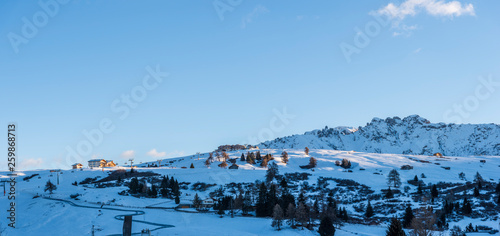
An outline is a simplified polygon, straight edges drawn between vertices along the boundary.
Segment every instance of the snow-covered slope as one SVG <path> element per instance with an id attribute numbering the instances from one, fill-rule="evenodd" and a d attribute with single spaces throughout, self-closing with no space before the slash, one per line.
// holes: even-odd
<path id="1" fill-rule="evenodd" d="M 0 235 L 89 235 L 93 224 L 99 235 L 120 235 L 123 221 L 115 219 L 117 215 L 128 213 L 122 210 L 132 211 L 137 210 L 144 211 L 143 215 L 135 216 L 134 219 L 153 223 L 174 225 L 174 228 L 165 228 L 154 231 L 155 235 L 319 235 L 315 232 L 307 230 L 294 230 L 288 227 L 281 231 L 276 231 L 272 228 L 270 219 L 238 216 L 234 218 L 226 217 L 220 218 L 213 213 L 199 214 L 180 212 L 170 209 L 152 209 L 145 206 L 173 207 L 177 205 L 170 199 L 160 198 L 140 198 L 117 194 L 128 188 L 124 185 L 99 189 L 92 184 L 75 186 L 71 184 L 89 178 L 102 179 L 115 170 L 130 168 L 122 167 L 100 169 L 65 170 L 60 173 L 57 189 L 51 197 L 68 201 L 91 208 L 76 207 L 66 202 L 32 197 L 36 195 L 49 196 L 43 189 L 48 179 L 57 184 L 57 174 L 46 170 L 40 170 L 20 172 L 17 182 L 17 226 L 15 230 L 7 226 L 5 220 L 0 223 Z M 261 154 L 272 154 L 279 167 L 280 174 L 303 172 L 310 174 L 307 180 L 301 181 L 300 186 L 307 182 L 309 186 L 317 186 L 319 179 L 323 177 L 329 178 L 350 179 L 367 186 L 377 194 L 387 187 L 387 175 L 391 169 L 398 169 L 403 165 L 413 165 L 413 169 L 400 172 L 403 185 L 401 190 L 408 186 L 413 194 L 417 187 L 406 183 L 417 175 L 426 174 L 425 184 L 444 182 L 464 184 L 478 172 L 488 181 L 497 181 L 500 157 L 466 157 L 440 158 L 425 156 L 390 154 L 379 154 L 318 149 L 311 149 L 308 156 L 303 150 L 261 149 Z M 135 168 L 139 172 L 149 171 L 163 175 L 167 175 L 188 184 L 186 189 L 182 189 L 181 202 L 190 202 L 196 193 L 203 198 L 208 197 L 210 192 L 231 183 L 251 183 L 257 180 L 264 180 L 267 168 L 261 168 L 258 164 L 252 165 L 238 159 L 242 153 L 246 154 L 248 150 L 228 152 L 229 157 L 236 160 L 239 169 L 218 168 L 219 161 L 215 161 L 208 169 L 205 164 L 208 153 L 162 160 L 160 169 L 143 167 L 157 162 L 142 163 Z M 348 191 L 336 194 L 336 199 L 345 207 L 351 216 L 361 217 L 364 212 L 358 212 L 354 209 L 364 203 L 367 196 Z M 340 236 L 355 235 L 384 235 L 386 225 L 373 226 L 355 225 L 348 224 L 334 234 Z M 474 224 L 489 225 L 496 228 L 498 221 L 466 218 L 459 222 L 450 222 L 450 227 L 457 224 L 464 225 L 470 222 Z M 334 163 L 343 159 L 351 160 L 352 166 L 350 173 Z M 205 191 L 195 190 L 191 187 L 198 181 L 213 185 Z M 311 156 L 317 158 L 317 167 L 312 170 L 299 168 L 308 163 Z M 152 229 L 158 227 L 134 221 L 133 232 L 146 228 Z M 6 197 L 0 197 L 0 210 L 6 211 L 11 203 Z M 288 164 L 281 163 L 280 153 L 287 150 L 290 158 Z M 380 213 L 376 216 L 386 217 L 401 215 L 404 211 L 398 210 L 388 215 Z M 10 179 L 7 172 L 0 172 L 0 180 Z M 325 188 L 334 188 L 338 185 L 330 180 Z M 70 194 L 80 194 L 79 200 L 71 199 Z M 384 200 L 372 200 L 373 205 L 382 204 Z M 351 200 L 360 198 L 364 201 L 348 204 Z M 407 196 L 400 196 L 401 200 L 412 200 Z M 29 180 L 23 179 L 34 174 L 39 174 Z M 464 173 L 465 179 L 458 178 L 460 172 Z M 100 209 L 102 202 L 106 206 Z M 109 210 L 116 207 L 120 210 Z M 122 180 L 127 182 L 130 178 Z M 189 168 L 192 163 L 194 168 Z"/>
<path id="2" fill-rule="evenodd" d="M 331 128 L 325 127 L 324 129 L 307 132 L 302 135 L 295 135 L 264 142 L 258 145 L 261 148 L 283 149 L 285 148 L 302 149 L 306 147 L 317 149 L 352 150 L 364 152 L 427 155 L 431 155 L 438 152 L 448 156 L 493 155 L 500 155 L 500 125 L 494 124 L 459 124 L 431 123 L 426 119 L 414 114 L 403 119 L 396 117 L 384 119 L 375 118 L 364 127 L 354 128 L 343 127 Z"/>

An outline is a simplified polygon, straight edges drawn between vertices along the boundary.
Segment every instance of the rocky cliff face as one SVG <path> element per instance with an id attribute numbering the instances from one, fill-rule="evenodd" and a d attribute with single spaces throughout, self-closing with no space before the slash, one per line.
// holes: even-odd
<path id="1" fill-rule="evenodd" d="M 364 152 L 429 155 L 439 152 L 448 156 L 493 155 L 500 155 L 500 125 L 492 124 L 460 124 L 430 123 L 428 120 L 417 115 L 413 115 L 402 119 L 398 117 L 383 119 L 375 118 L 365 126 L 357 128 L 344 127 L 328 128 L 307 132 L 302 135 L 295 135 L 264 142 L 258 145 L 261 148 L 272 148 L 276 149 L 287 148 L 308 148 L 343 150 L 351 150 Z"/>

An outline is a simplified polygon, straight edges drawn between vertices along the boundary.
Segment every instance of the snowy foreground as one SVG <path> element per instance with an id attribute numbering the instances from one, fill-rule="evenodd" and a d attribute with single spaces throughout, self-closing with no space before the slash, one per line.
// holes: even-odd
<path id="1" fill-rule="evenodd" d="M 213 213 L 200 213 L 180 212 L 173 209 L 149 209 L 145 206 L 173 207 L 177 205 L 172 200 L 161 198 L 141 198 L 119 195 L 126 187 L 95 188 L 91 185 L 71 185 L 75 181 L 79 182 L 87 178 L 105 178 L 111 171 L 125 167 L 103 169 L 62 170 L 56 190 L 50 197 L 67 201 L 58 201 L 40 197 L 32 198 L 37 195 L 50 196 L 43 191 L 47 179 L 57 184 L 57 174 L 48 170 L 23 171 L 17 179 L 16 216 L 16 229 L 7 226 L 8 221 L 3 216 L 0 222 L 1 235 L 90 235 L 93 224 L 97 235 L 120 235 L 123 221 L 114 218 L 120 215 L 142 212 L 133 218 L 147 223 L 133 222 L 133 232 L 138 232 L 142 229 L 157 229 L 151 235 L 320 235 L 314 231 L 286 228 L 280 231 L 274 230 L 271 226 L 271 219 L 263 218 L 237 216 L 232 219 L 228 214 L 222 218 Z M 280 174 L 298 172 L 306 172 L 311 174 L 308 179 L 309 185 L 316 185 L 318 177 L 330 177 L 342 179 L 351 179 L 370 188 L 377 193 L 387 188 L 387 173 L 393 169 L 398 169 L 404 186 L 410 186 L 410 192 L 416 192 L 416 187 L 405 182 L 425 173 L 425 184 L 441 182 L 466 183 L 458 177 L 460 172 L 464 173 L 469 182 L 478 171 L 485 180 L 497 183 L 500 176 L 500 157 L 489 156 L 471 157 L 451 157 L 439 160 L 435 157 L 392 154 L 380 154 L 325 150 L 319 149 L 310 151 L 309 155 L 305 155 L 303 150 L 286 150 L 290 156 L 290 162 L 286 165 L 280 162 L 280 155 L 283 150 L 264 149 L 260 152 L 273 154 L 279 166 Z M 208 169 L 204 164 L 208 154 L 170 159 L 161 162 L 167 167 L 153 168 L 137 167 L 137 171 L 150 171 L 164 175 L 172 176 L 180 182 L 217 184 L 206 191 L 182 190 L 181 203 L 192 201 L 195 192 L 203 198 L 208 197 L 208 193 L 223 185 L 233 182 L 243 182 L 248 183 L 264 179 L 266 169 L 240 161 L 239 156 L 246 151 L 227 152 L 231 158 L 238 158 L 239 169 L 234 170 L 218 168 L 215 161 Z M 335 235 L 385 235 L 386 223 L 374 226 L 347 224 L 336 231 Z M 462 229 L 469 223 L 485 225 L 498 229 L 499 222 L 490 219 L 472 219 L 466 217 L 458 222 L 450 222 L 450 228 L 454 225 L 460 225 Z M 347 172 L 342 168 L 335 165 L 335 161 L 340 161 L 345 158 L 351 160 L 353 172 Z M 310 156 L 317 158 L 318 164 L 314 170 L 302 169 L 298 165 L 307 165 Z M 0 208 L 5 214 L 10 203 L 6 196 L 0 198 Z M 349 205 L 345 206 L 350 215 L 362 215 Z M 412 170 L 400 170 L 401 166 L 408 164 L 414 166 Z M 81 194 L 78 200 L 71 199 L 70 194 Z M 28 181 L 23 181 L 23 177 L 39 174 Z M 7 172 L 0 172 L 0 178 L 7 180 Z M 399 211 L 387 217 L 403 214 Z M 430 163 L 417 162 L 424 159 Z M 169 227 L 160 227 L 160 225 L 169 225 Z M 189 168 L 192 163 L 195 169 Z M 446 170 L 443 166 L 451 168 Z M 449 235 L 445 230 L 444 235 Z"/>

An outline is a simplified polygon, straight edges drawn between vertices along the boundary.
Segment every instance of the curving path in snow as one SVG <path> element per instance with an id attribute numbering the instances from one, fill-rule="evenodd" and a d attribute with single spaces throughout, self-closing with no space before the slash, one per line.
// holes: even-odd
<path id="1" fill-rule="evenodd" d="M 104 210 L 109 210 L 127 212 L 134 212 L 130 214 L 124 214 L 116 215 L 114 218 L 117 220 L 123 221 L 125 216 L 129 215 L 134 216 L 145 215 L 145 212 L 141 210 L 129 210 L 117 208 L 103 206 L 101 207 L 80 205 L 68 200 L 54 198 L 46 197 L 41 197 L 44 199 L 62 202 L 66 203 L 72 206 L 77 207 Z M 146 224 L 154 226 L 157 226 L 157 228 L 151 230 L 151 232 L 162 229 L 175 227 L 175 226 L 167 224 L 156 223 L 147 221 L 133 219 L 132 221 L 135 222 Z M 120 236 L 123 234 L 112 234 L 108 236 Z M 132 233 L 132 235 L 139 235 L 142 233 L 138 232 L 140 233 Z"/>

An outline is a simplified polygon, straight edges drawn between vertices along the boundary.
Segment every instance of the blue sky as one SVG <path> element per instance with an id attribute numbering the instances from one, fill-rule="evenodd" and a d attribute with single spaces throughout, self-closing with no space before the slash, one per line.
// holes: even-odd
<path id="1" fill-rule="evenodd" d="M 7 133 L 7 122 L 16 122 L 18 126 L 18 162 L 23 169 L 44 168 L 68 168 L 71 163 L 101 157 L 123 164 L 131 156 L 138 162 L 214 150 L 218 145 L 262 141 L 271 138 L 299 133 L 324 127 L 364 125 L 374 117 L 404 116 L 418 114 L 434 122 L 481 123 L 500 123 L 500 67 L 500 29 L 499 2 L 493 1 L 401 1 L 320 1 L 313 4 L 308 1 L 196 1 L 67 1 L 44 0 L 40 1 L 1 1 L 0 6 L 0 74 L 2 89 L 0 95 L 2 131 Z M 101 121 L 112 127 L 112 131 L 95 136 L 95 144 L 82 133 L 100 128 Z M 141 98 L 132 107 L 123 101 L 123 94 Z M 169 74 L 159 82 L 153 79 L 150 70 Z M 78 157 L 68 157 L 68 148 L 77 151 Z M 143 80 L 150 84 L 158 87 L 144 90 Z M 0 169 L 6 169 L 6 161 L 2 160 Z"/>

